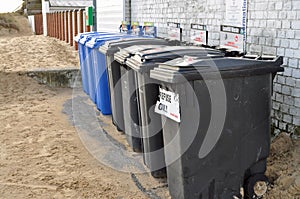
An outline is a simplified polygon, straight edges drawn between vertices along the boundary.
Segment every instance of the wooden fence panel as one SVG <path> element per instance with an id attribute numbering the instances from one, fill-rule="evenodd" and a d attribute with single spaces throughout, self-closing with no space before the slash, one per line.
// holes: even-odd
<path id="1" fill-rule="evenodd" d="M 35 31 L 36 35 L 42 35 L 43 33 L 43 18 L 42 14 L 38 14 L 34 15 Z"/>

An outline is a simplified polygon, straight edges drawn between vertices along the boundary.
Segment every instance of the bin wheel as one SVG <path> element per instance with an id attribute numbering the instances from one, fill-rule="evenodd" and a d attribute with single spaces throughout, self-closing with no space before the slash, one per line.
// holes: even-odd
<path id="1" fill-rule="evenodd" d="M 245 194 L 245 198 L 250 199 L 261 199 L 266 192 L 269 184 L 268 178 L 263 174 L 256 174 L 254 175 L 249 177 L 246 182 L 244 186 Z"/>
<path id="2" fill-rule="evenodd" d="M 162 169 L 154 171 L 151 171 L 151 175 L 155 178 L 163 178 L 167 177 L 166 170 L 165 168 Z"/>
<path id="3" fill-rule="evenodd" d="M 133 151 L 137 153 L 142 153 L 142 150 L 139 148 L 133 148 Z"/>
<path id="4" fill-rule="evenodd" d="M 123 132 L 123 131 L 120 127 L 116 125 L 116 127 L 119 132 Z"/>

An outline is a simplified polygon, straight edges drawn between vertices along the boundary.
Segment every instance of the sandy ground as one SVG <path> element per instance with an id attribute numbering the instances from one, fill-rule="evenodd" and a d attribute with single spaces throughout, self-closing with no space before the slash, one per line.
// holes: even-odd
<path id="1" fill-rule="evenodd" d="M 267 172 L 266 173 L 269 179 L 271 184 L 268 192 L 265 198 L 275 199 L 279 198 L 286 199 L 300 199 L 300 140 L 292 140 L 289 136 L 284 133 L 282 133 L 274 140 L 271 146 L 270 155 L 268 162 Z"/>
<path id="2" fill-rule="evenodd" d="M 146 198 L 147 194 L 141 191 L 136 185 L 130 173 L 122 173 L 105 166 L 100 163 L 90 155 L 79 138 L 76 130 L 69 120 L 68 116 L 63 113 L 63 106 L 72 96 L 72 89 L 55 89 L 38 83 L 24 74 L 25 71 L 40 68 L 60 68 L 74 66 L 78 66 L 77 52 L 63 42 L 52 38 L 27 34 L 23 36 L 18 34 L 14 36 L 10 35 L 0 36 L 0 144 L 0 198 Z M 145 186 L 154 186 L 161 184 L 146 174 L 137 174 L 135 178 L 146 179 Z M 167 194 L 162 192 L 162 196 Z"/>
<path id="3" fill-rule="evenodd" d="M 75 198 L 114 198 L 118 197 L 131 198 L 144 198 L 143 194 L 137 189 L 135 185 L 130 179 L 130 174 L 120 173 L 103 166 L 93 159 L 85 149 L 77 135 L 75 130 L 68 121 L 67 116 L 62 114 L 62 107 L 64 102 L 71 97 L 71 91 L 68 89 L 51 89 L 45 86 L 40 85 L 26 76 L 21 76 L 16 73 L 0 73 L 0 138 L 1 142 L 0 149 L 1 153 L 0 160 L 0 198 L 64 198 L 68 197 Z"/>
<path id="4" fill-rule="evenodd" d="M 34 35 L 30 36 L 10 37 L 0 37 L 0 60 L 7 60 L 1 63 L 0 71 L 6 72 L 27 71 L 39 68 L 58 68 L 75 67 L 79 67 L 78 55 L 69 45 L 64 42 L 54 38 L 47 37 L 40 35 Z"/>
<path id="5" fill-rule="evenodd" d="M 130 173 L 119 172 L 103 165 L 93 158 L 87 151 L 79 138 L 76 130 L 71 124 L 67 115 L 62 112 L 64 103 L 72 97 L 72 90 L 53 88 L 40 84 L 23 74 L 24 71 L 39 68 L 49 68 L 78 66 L 77 53 L 63 42 L 52 38 L 30 35 L 14 37 L 10 36 L 0 37 L 0 175 L 0 198 L 138 198 L 148 198 L 152 195 L 146 194 L 138 188 Z M 286 134 L 282 134 L 272 142 L 267 174 L 271 182 L 268 192 L 264 198 L 271 199 L 300 199 L 300 140 L 291 140 Z M 147 174 L 136 174 L 137 177 L 147 189 L 158 187 L 163 184 L 152 178 Z M 157 190 L 156 198 L 168 198 L 167 188 Z"/>

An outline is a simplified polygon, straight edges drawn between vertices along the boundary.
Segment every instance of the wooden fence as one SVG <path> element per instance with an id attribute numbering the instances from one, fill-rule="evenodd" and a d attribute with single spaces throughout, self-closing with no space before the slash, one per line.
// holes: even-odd
<path id="1" fill-rule="evenodd" d="M 67 10 L 69 11 L 64 11 L 49 13 L 48 12 L 46 16 L 47 18 L 47 32 L 48 36 L 57 38 L 64 41 L 72 46 L 77 50 L 78 46 L 76 42 L 74 41 L 74 37 L 79 33 L 88 32 L 90 31 L 90 27 L 85 25 L 85 11 L 83 10 Z"/>
<path id="2" fill-rule="evenodd" d="M 43 18 L 42 14 L 38 14 L 34 15 L 34 26 L 36 35 L 42 35 L 43 33 Z"/>

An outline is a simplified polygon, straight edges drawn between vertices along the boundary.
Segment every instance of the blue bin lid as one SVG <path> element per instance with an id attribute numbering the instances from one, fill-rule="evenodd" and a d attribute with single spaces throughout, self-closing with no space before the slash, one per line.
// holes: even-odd
<path id="1" fill-rule="evenodd" d="M 106 32 L 83 32 L 85 33 L 80 33 L 76 36 L 74 38 L 75 41 L 78 42 L 83 38 L 89 35 L 96 34 L 109 34 Z"/>
<path id="2" fill-rule="evenodd" d="M 115 33 L 101 32 L 85 32 L 87 33 L 82 33 L 78 35 L 74 38 L 75 40 L 76 41 L 83 45 L 93 37 L 98 36 L 113 35 L 119 35 L 119 33 Z"/>
<path id="3" fill-rule="evenodd" d="M 120 34 L 116 35 L 101 35 L 93 36 L 86 42 L 86 46 L 90 48 L 98 48 L 102 45 L 107 41 L 112 40 L 116 40 L 124 38 L 129 38 L 136 37 L 138 36 L 129 35 Z"/>

